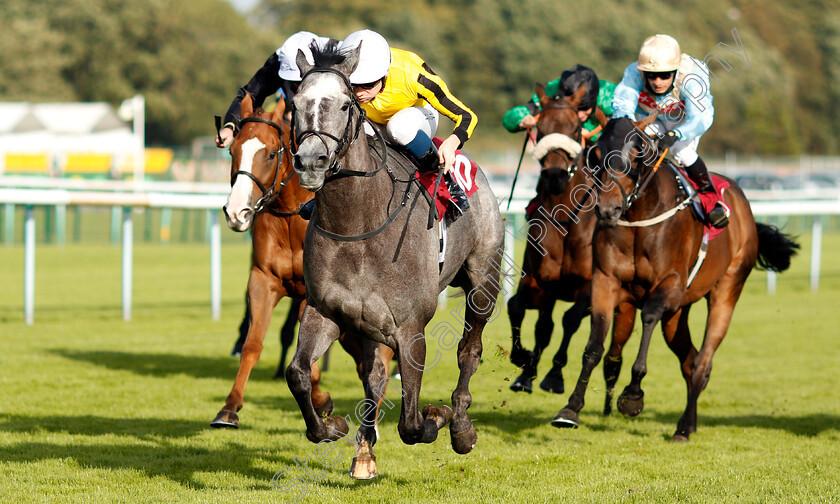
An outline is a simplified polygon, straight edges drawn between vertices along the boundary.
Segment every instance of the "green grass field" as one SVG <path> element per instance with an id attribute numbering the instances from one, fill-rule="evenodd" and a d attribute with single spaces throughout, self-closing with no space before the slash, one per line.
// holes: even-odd
<path id="1" fill-rule="evenodd" d="M 507 389 L 516 372 L 505 356 L 510 334 L 504 311 L 486 330 L 483 361 L 472 382 L 473 405 L 470 411 L 480 438 L 474 451 L 463 457 L 452 452 L 447 427 L 433 445 L 404 446 L 397 433 L 398 407 L 385 411 L 376 450 L 380 476 L 369 483 L 350 480 L 351 444 L 339 441 L 339 463 L 325 469 L 316 460 L 315 445 L 305 439 L 303 421 L 285 383 L 271 380 L 280 348 L 275 336 L 289 303 L 281 302 L 266 341 L 266 350 L 248 385 L 239 431 L 210 429 L 209 425 L 230 389 L 239 362 L 229 354 L 242 313 L 249 258 L 248 242 L 227 241 L 223 251 L 223 319 L 211 321 L 209 295 L 209 250 L 202 244 L 140 245 L 135 249 L 133 318 L 123 322 L 120 305 L 120 248 L 107 245 L 38 246 L 35 325 L 23 324 L 23 247 L 0 247 L 0 309 L 2 406 L 0 416 L 0 500 L 4 502 L 285 502 L 390 502 L 748 503 L 840 502 L 840 311 L 839 234 L 825 235 L 820 292 L 809 290 L 810 236 L 800 236 L 803 249 L 790 270 L 779 276 L 777 294 L 767 295 L 765 273 L 754 272 L 739 303 L 730 332 L 717 354 L 709 386 L 700 398 L 698 431 L 687 445 L 668 441 L 684 408 L 685 388 L 676 363 L 657 332 L 650 353 L 645 412 L 633 419 L 601 416 L 604 388 L 600 365 L 594 372 L 578 430 L 557 430 L 547 423 L 566 402 L 567 395 L 515 394 Z M 336 347 L 322 384 L 333 396 L 338 414 L 348 415 L 363 396 L 350 359 Z M 457 374 L 455 351 L 443 350 L 443 363 L 425 374 L 422 403 L 448 402 Z M 587 320 L 571 345 L 566 388 L 576 380 L 588 330 Z M 641 325 L 628 346 L 619 387 L 626 385 Z M 695 344 L 699 344 L 704 308 L 696 307 L 691 319 Z M 553 341 L 539 372 L 545 373 L 560 337 Z M 274 486 L 288 485 L 286 494 L 274 489 L 271 478 L 288 466 Z M 525 330 L 525 343 L 532 346 L 532 330 Z M 308 458 L 309 474 L 296 464 Z M 429 360 L 437 348 L 430 342 Z M 438 320 L 452 319 L 443 311 Z"/>

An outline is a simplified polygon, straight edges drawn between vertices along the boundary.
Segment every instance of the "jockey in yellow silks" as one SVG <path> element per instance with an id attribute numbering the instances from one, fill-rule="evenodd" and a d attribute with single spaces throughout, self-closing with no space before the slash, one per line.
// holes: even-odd
<path id="1" fill-rule="evenodd" d="M 443 80 L 416 53 L 390 47 L 387 41 L 379 34 L 370 30 L 361 30 L 348 35 L 341 44 L 342 51 L 350 51 L 360 46 L 359 64 L 349 77 L 355 95 L 371 121 L 381 126 L 380 130 L 391 143 L 402 146 L 417 159 L 420 170 L 433 170 L 442 165 L 445 175 L 444 179 L 458 211 L 449 215 L 454 220 L 469 207 L 469 202 L 462 189 L 448 173 L 454 162 L 456 151 L 469 139 L 475 128 L 478 120 L 476 114 L 453 95 Z M 431 140 L 435 133 L 439 122 L 439 113 L 448 117 L 456 124 L 453 132 L 436 148 Z"/>

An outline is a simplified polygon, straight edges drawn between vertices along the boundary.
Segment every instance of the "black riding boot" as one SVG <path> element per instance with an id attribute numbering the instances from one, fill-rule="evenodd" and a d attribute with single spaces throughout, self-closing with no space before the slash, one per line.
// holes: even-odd
<path id="1" fill-rule="evenodd" d="M 695 163 L 685 168 L 687 174 L 698 187 L 698 194 L 717 194 L 707 168 L 702 159 L 698 157 Z M 709 223 L 714 227 L 719 229 L 728 226 L 728 211 L 719 199 L 715 206 L 708 213 L 707 218 Z"/>
<path id="2" fill-rule="evenodd" d="M 446 173 L 443 178 L 446 184 L 453 202 L 447 207 L 447 215 L 452 223 L 469 208 L 469 201 L 463 189 L 454 179 L 450 173 Z M 418 164 L 418 168 L 421 172 L 436 171 L 439 166 L 439 158 L 437 148 L 432 144 L 429 150 L 424 154 L 417 158 Z"/>

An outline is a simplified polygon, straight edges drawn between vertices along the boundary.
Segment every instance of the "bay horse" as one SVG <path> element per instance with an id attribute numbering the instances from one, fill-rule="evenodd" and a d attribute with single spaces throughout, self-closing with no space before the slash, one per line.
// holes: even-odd
<path id="1" fill-rule="evenodd" d="M 646 358 L 653 330 L 661 320 L 665 342 L 678 358 L 687 389 L 687 403 L 672 440 L 687 441 L 696 430 L 698 397 L 708 384 L 714 353 L 726 335 L 734 309 L 748 276 L 755 267 L 777 271 L 785 271 L 799 246 L 776 228 L 755 222 L 749 204 L 742 191 L 732 180 L 720 177 L 726 187 L 722 195 L 731 210 L 729 225 L 710 241 L 703 223 L 686 208 L 691 197 L 683 193 L 674 173 L 654 162 L 664 157 L 642 131 L 655 115 L 636 123 L 627 118 L 610 120 L 588 159 L 595 167 L 590 188 L 597 193 L 596 211 L 598 224 L 593 240 L 592 318 L 590 337 L 583 356 L 583 365 L 577 385 L 568 402 L 551 423 L 558 427 L 577 427 L 589 375 L 602 356 L 605 336 L 613 318 L 613 311 L 619 303 L 628 302 L 640 309 L 643 328 L 638 356 L 633 365 L 631 381 L 619 397 L 618 410 L 629 416 L 639 415 L 644 405 L 641 381 L 647 370 Z M 706 299 L 708 310 L 704 340 L 699 352 L 692 344 L 688 324 L 690 307 L 702 298 Z"/>
<path id="2" fill-rule="evenodd" d="M 294 99 L 293 137 L 295 142 L 294 165 L 302 187 L 315 192 L 315 209 L 306 237 L 303 262 L 307 288 L 307 303 L 302 316 L 297 349 L 286 372 L 287 382 L 297 401 L 306 423 L 306 438 L 316 443 L 341 439 L 349 432 L 347 422 L 338 416 L 321 419 L 310 402 L 309 368 L 344 330 L 358 341 L 364 350 L 365 411 L 356 437 L 357 447 L 350 472 L 353 478 L 366 479 L 378 475 L 373 448 L 377 438 L 373 427 L 376 403 L 388 378 L 378 354 L 380 342 L 394 350 L 401 374 L 402 401 L 398 432 L 404 444 L 433 443 L 442 427 L 449 423 L 453 451 L 462 454 L 470 452 L 478 441 L 476 431 L 466 411 L 473 400 L 468 387 L 482 354 L 481 334 L 496 305 L 504 231 L 497 201 L 480 169 L 473 180 L 481 188 L 470 196 L 470 210 L 448 226 L 444 261 L 439 264 L 440 242 L 437 226 L 427 227 L 429 208 L 412 170 L 382 150 L 370 146 L 365 132 L 366 117 L 347 78 L 359 63 L 358 47 L 348 52 L 329 46 L 314 50 L 314 66 L 299 52 L 296 60 L 304 78 Z M 426 357 L 425 328 L 435 313 L 439 293 L 450 284 L 467 292 L 463 336 L 452 330 L 447 337 L 458 342 L 457 359 L 461 374 L 451 399 L 453 407 L 427 405 L 420 411 L 419 396 Z"/>
<path id="3" fill-rule="evenodd" d="M 562 318 L 563 336 L 561 344 L 553 359 L 553 366 L 539 386 L 544 390 L 555 393 L 564 393 L 562 369 L 567 363 L 568 344 L 589 312 L 592 271 L 592 257 L 591 242 L 595 227 L 594 198 L 581 197 L 573 192 L 586 185 L 585 174 L 579 170 L 582 151 L 582 124 L 577 114 L 578 106 L 586 91 L 583 85 L 572 95 L 560 98 L 546 96 L 544 85 L 538 84 L 535 89 L 542 109 L 538 116 L 535 155 L 542 166 L 537 187 L 537 207 L 530 212 L 527 238 L 522 266 L 523 275 L 516 293 L 507 303 L 512 335 L 511 361 L 524 370 L 511 386 L 511 390 L 531 392 L 541 354 L 550 342 L 554 326 L 552 314 L 557 299 L 573 303 Z M 522 347 L 520 333 L 526 309 L 537 309 L 539 314 L 535 327 L 535 346 L 531 353 Z M 609 413 L 612 390 L 621 364 L 620 354 L 605 367 L 607 394 L 605 413 Z M 621 323 L 613 328 L 629 337 L 635 320 L 635 310 L 630 305 L 622 305 L 619 310 Z"/>
<path id="4" fill-rule="evenodd" d="M 249 94 L 241 102 L 241 129 L 231 145 L 231 191 L 224 209 L 228 226 L 235 231 L 243 232 L 250 229 L 252 233 L 252 259 L 247 291 L 248 326 L 246 339 L 242 347 L 239 370 L 225 404 L 210 425 L 214 427 L 239 428 L 238 412 L 243 406 L 244 390 L 252 370 L 259 359 L 263 348 L 262 343 L 269 325 L 274 308 L 282 297 L 287 296 L 293 298 L 292 309 L 299 308 L 306 294 L 303 271 L 303 245 L 307 222 L 299 216 L 299 206 L 312 198 L 312 194 L 301 187 L 292 166 L 288 149 L 289 125 L 283 120 L 284 108 L 282 100 L 271 113 L 255 108 Z M 308 374 L 311 385 L 310 402 L 319 414 L 331 414 L 333 403 L 328 393 L 320 390 L 320 368 L 313 361 Z M 355 345 L 343 345 L 358 363 L 361 354 Z M 389 361 L 391 356 L 384 352 L 383 358 Z"/>

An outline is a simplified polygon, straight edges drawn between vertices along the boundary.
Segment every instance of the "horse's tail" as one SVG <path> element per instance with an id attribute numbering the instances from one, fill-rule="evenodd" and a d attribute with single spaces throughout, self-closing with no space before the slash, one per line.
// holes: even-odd
<path id="1" fill-rule="evenodd" d="M 757 222 L 756 224 L 758 236 L 758 248 L 757 269 L 764 270 L 768 270 L 780 272 L 788 269 L 792 258 L 801 247 L 792 237 L 781 232 L 777 227 Z"/>

